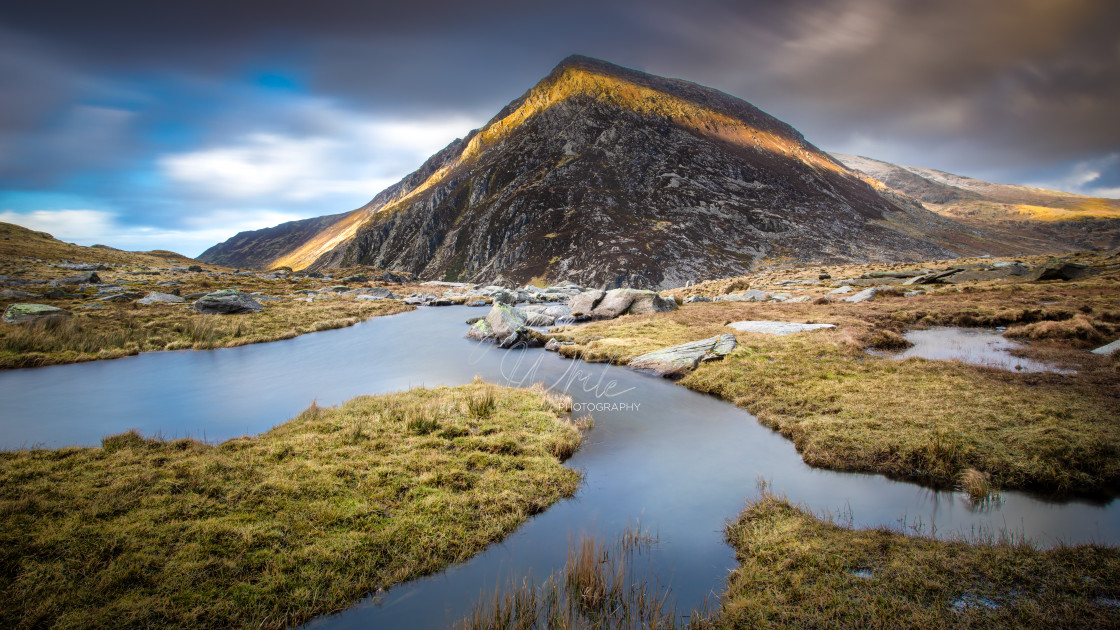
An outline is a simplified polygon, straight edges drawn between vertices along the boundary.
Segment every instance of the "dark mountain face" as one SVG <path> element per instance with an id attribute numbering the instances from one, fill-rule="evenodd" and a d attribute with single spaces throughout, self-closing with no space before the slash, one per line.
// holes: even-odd
<path id="1" fill-rule="evenodd" d="M 708 278 L 745 274 L 762 260 L 830 262 L 904 260 L 953 255 L 932 232 L 951 231 L 953 225 L 899 195 L 885 194 L 808 142 L 794 129 L 741 100 L 692 83 L 655 77 L 577 56 L 565 61 L 538 85 L 503 110 L 485 127 L 437 154 L 418 171 L 355 212 L 301 223 L 281 240 L 267 230 L 242 234 L 204 253 L 202 259 L 245 265 L 273 255 L 266 265 L 322 268 L 360 264 L 413 272 L 430 279 L 524 282 L 539 276 L 597 286 L 669 287 Z M 254 253 L 254 242 L 268 254 Z"/>

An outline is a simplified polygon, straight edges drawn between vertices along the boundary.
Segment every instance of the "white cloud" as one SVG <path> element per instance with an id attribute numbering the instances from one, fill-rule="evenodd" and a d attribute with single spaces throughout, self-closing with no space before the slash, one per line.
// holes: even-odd
<path id="1" fill-rule="evenodd" d="M 142 251 L 157 249 L 169 250 L 195 257 L 209 247 L 230 237 L 239 231 L 259 229 L 302 218 L 298 215 L 268 210 L 220 210 L 186 219 L 181 227 L 161 227 L 146 225 L 128 225 L 121 223 L 114 212 L 80 209 L 61 209 L 57 210 L 37 210 L 25 213 L 8 210 L 0 211 L 0 222 L 12 223 L 35 230 L 48 232 L 57 239 L 82 245 L 104 244 L 120 249 Z"/>
<path id="2" fill-rule="evenodd" d="M 255 131 L 241 135 L 228 144 L 159 157 L 158 163 L 164 175 L 190 193 L 209 198 L 229 200 L 254 200 L 254 205 L 282 207 L 298 202 L 338 200 L 339 205 L 325 209 L 322 214 L 343 211 L 359 205 L 419 166 L 429 156 L 469 131 L 472 121 L 464 117 L 437 119 L 379 119 L 348 112 L 324 103 L 304 104 L 301 113 L 302 120 L 314 122 L 312 131 L 299 134 L 270 131 Z M 352 200 L 347 206 L 342 198 Z"/>
<path id="3" fill-rule="evenodd" d="M 1120 186 L 1102 185 L 1100 181 L 1105 174 L 1120 169 L 1120 153 L 1112 153 L 1107 155 L 1073 164 L 1065 173 L 1053 178 L 1042 181 L 1029 182 L 1025 185 L 1098 197 L 1115 199 L 1120 198 Z"/>

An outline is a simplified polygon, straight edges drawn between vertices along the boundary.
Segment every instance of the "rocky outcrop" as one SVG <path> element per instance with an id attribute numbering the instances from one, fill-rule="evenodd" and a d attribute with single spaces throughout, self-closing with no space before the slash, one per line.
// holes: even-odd
<path id="1" fill-rule="evenodd" d="M 495 343 L 502 348 L 509 348 L 519 345 L 540 345 L 538 338 L 534 336 L 528 326 L 526 315 L 518 309 L 507 304 L 495 303 L 486 317 L 474 323 L 467 334 L 468 338 L 480 341 L 486 341 Z"/>
<path id="2" fill-rule="evenodd" d="M 96 284 L 102 281 L 95 271 L 88 271 L 86 272 L 77 274 L 57 279 L 51 280 L 49 283 L 50 286 L 55 287 L 71 285 L 90 284 Z"/>
<path id="3" fill-rule="evenodd" d="M 57 307 L 42 304 L 22 303 L 8 305 L 0 319 L 6 323 L 32 323 L 67 317 L 71 316 L 71 312 Z"/>
<path id="4" fill-rule="evenodd" d="M 1085 265 L 1057 260 L 1051 260 L 1034 271 L 1030 279 L 1033 281 L 1056 280 L 1061 280 L 1065 281 L 1079 279 L 1097 273 L 1095 270 Z"/>
<path id="5" fill-rule="evenodd" d="M 231 314 L 257 312 L 263 308 L 262 304 L 249 295 L 233 289 L 226 289 L 209 293 L 195 301 L 192 306 L 195 311 L 202 314 Z"/>
<path id="6" fill-rule="evenodd" d="M 679 345 L 641 355 L 631 360 L 627 366 L 638 369 L 649 370 L 667 378 L 677 378 L 694 369 L 700 362 L 721 358 L 737 347 L 737 342 L 733 334 L 724 334 L 702 340 Z"/>

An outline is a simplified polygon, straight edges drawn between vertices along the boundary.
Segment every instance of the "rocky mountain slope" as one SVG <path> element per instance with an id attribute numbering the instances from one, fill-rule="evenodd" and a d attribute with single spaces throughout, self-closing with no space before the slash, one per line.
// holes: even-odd
<path id="1" fill-rule="evenodd" d="M 831 155 L 850 168 L 866 174 L 898 193 L 917 199 L 928 209 L 942 216 L 985 231 L 990 239 L 1015 242 L 1025 249 L 1050 252 L 1103 248 L 1108 249 L 1120 246 L 1120 200 L 1097 198 L 1038 188 L 994 183 L 926 168 L 898 165 L 861 156 L 841 154 Z"/>
<path id="2" fill-rule="evenodd" d="M 413 173 L 356 211 L 241 234 L 204 252 L 200 258 L 229 265 L 317 269 L 360 264 L 417 273 L 421 278 L 522 283 L 538 276 L 594 286 L 669 287 L 707 278 L 741 275 L 766 262 L 806 261 L 832 263 L 878 260 L 909 260 L 986 252 L 993 248 L 988 235 L 924 209 L 918 202 L 852 170 L 805 140 L 795 129 L 738 98 L 686 81 L 662 78 L 576 55 L 567 59 L 527 93 L 504 108 L 487 125 L 452 143 Z"/>

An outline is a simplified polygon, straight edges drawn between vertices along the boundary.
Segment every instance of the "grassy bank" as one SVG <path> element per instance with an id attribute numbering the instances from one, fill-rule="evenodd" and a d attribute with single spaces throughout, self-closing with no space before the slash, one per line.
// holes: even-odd
<path id="1" fill-rule="evenodd" d="M 30 367 L 116 358 L 152 351 L 230 347 L 286 339 L 307 333 L 349 326 L 372 317 L 409 311 L 414 308 L 396 300 L 373 301 L 345 298 L 307 303 L 285 298 L 278 302 L 266 302 L 260 312 L 230 315 L 200 315 L 182 304 L 157 304 L 146 306 L 129 303 L 91 311 L 74 306 L 74 315 L 68 318 L 29 324 L 0 324 L 0 369 Z M 65 308 L 72 306 L 49 300 L 40 301 Z"/>
<path id="2" fill-rule="evenodd" d="M 717 616 L 697 628 L 994 628 L 1060 627 L 1065 628 L 1102 628 L 1120 625 L 1120 551 L 1114 548 L 1086 545 L 1042 551 L 1029 545 L 1005 540 L 950 542 L 907 536 L 888 530 L 852 530 L 819 518 L 765 492 L 728 529 L 728 540 L 735 549 L 740 566 L 732 573 Z"/>
<path id="3" fill-rule="evenodd" d="M 1084 350 L 1120 332 L 1115 324 L 1120 314 L 1120 294 L 1115 285 L 1047 284 L 945 291 L 915 298 L 885 297 L 866 303 L 687 303 L 679 311 L 566 327 L 557 336 L 577 343 L 560 350 L 568 356 L 622 363 L 644 352 L 731 331 L 724 324 L 741 320 L 775 320 L 837 324 L 837 329 L 781 337 L 737 332 L 740 347 L 721 361 L 706 363 L 680 382 L 687 387 L 719 396 L 743 407 L 793 441 L 807 463 L 828 468 L 889 473 L 939 485 L 988 482 L 995 486 L 1029 488 L 1060 493 L 1115 493 L 1120 485 L 1120 394 L 1116 360 L 1091 354 Z M 935 325 L 1003 325 L 1013 334 L 1026 329 L 1051 332 L 1026 351 L 1032 357 L 1059 361 L 1078 374 L 1018 373 L 960 363 L 919 360 L 898 361 L 867 355 L 866 347 L 894 343 L 907 327 Z"/>
<path id="4" fill-rule="evenodd" d="M 216 446 L 190 440 L 156 441 L 129 433 L 104 438 L 101 447 L 0 453 L 0 623 L 5 627 L 174 627 L 179 628 L 284 627 L 348 605 L 362 595 L 466 559 L 555 501 L 576 492 L 579 474 L 560 465 L 580 444 L 581 431 L 562 417 L 571 402 L 536 390 L 513 390 L 479 382 L 456 388 L 418 389 L 391 395 L 357 398 L 335 409 L 313 406 L 294 419 L 258 437 L 233 439 Z"/>

